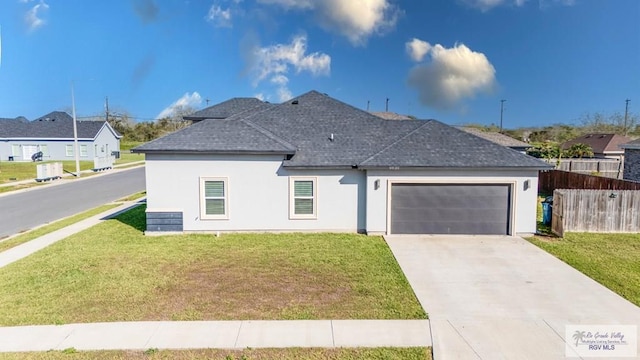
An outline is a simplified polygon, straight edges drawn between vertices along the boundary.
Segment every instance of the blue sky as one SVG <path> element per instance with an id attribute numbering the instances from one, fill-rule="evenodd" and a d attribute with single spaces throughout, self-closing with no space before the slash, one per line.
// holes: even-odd
<path id="1" fill-rule="evenodd" d="M 256 96 L 275 103 L 314 89 L 363 109 L 383 111 L 388 97 L 390 111 L 440 120 L 450 124 L 478 123 L 483 124 L 500 123 L 500 100 L 505 98 L 504 126 L 508 128 L 576 122 L 583 113 L 624 111 L 625 99 L 631 99 L 630 110 L 637 113 L 640 108 L 640 0 L 197 0 L 142 0 L 114 1 L 58 0 L 0 0 L 1 53 L 0 58 L 0 117 L 26 116 L 30 120 L 54 110 L 71 110 L 71 85 L 73 81 L 78 117 L 103 113 L 106 95 L 113 112 L 126 112 L 138 120 L 151 120 L 170 113 L 177 103 L 200 109 L 235 96 Z"/>

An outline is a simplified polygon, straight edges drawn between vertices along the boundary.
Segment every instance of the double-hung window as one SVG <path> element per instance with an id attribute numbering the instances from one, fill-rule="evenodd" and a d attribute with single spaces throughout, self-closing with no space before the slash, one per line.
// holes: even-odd
<path id="1" fill-rule="evenodd" d="M 228 178 L 210 177 L 202 177 L 200 180 L 200 207 L 201 219 L 229 219 L 228 206 Z"/>
<path id="2" fill-rule="evenodd" d="M 80 157 L 87 157 L 88 155 L 87 145 L 86 144 L 82 144 L 81 146 L 80 144 Z"/>
<path id="3" fill-rule="evenodd" d="M 317 219 L 317 179 L 312 177 L 290 177 L 290 219 Z"/>
<path id="4" fill-rule="evenodd" d="M 65 152 L 67 157 L 71 157 L 74 156 L 74 145 L 66 145 L 65 148 Z"/>

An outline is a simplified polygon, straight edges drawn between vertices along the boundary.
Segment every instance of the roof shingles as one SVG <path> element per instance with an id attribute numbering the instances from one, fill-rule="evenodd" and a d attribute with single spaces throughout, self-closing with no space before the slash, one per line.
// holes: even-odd
<path id="1" fill-rule="evenodd" d="M 231 116 L 224 120 L 216 119 L 202 121 L 180 131 L 135 148 L 134 152 L 281 152 L 295 155 L 283 164 L 287 167 L 457 167 L 517 167 L 548 168 L 546 163 L 435 121 L 409 120 L 388 121 L 317 92 L 312 91 L 290 101 L 277 105 L 267 105 Z"/>

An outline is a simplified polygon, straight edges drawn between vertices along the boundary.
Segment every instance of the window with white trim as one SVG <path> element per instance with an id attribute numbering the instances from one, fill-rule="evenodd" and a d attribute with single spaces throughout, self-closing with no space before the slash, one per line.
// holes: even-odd
<path id="1" fill-rule="evenodd" d="M 290 219 L 317 219 L 317 179 L 312 177 L 290 177 Z"/>
<path id="2" fill-rule="evenodd" d="M 67 157 L 71 157 L 74 156 L 74 152 L 73 145 L 66 145 L 65 148 L 65 152 Z"/>
<path id="3" fill-rule="evenodd" d="M 80 156 L 83 157 L 87 157 L 88 155 L 88 151 L 87 146 L 86 144 L 82 144 L 81 146 L 80 144 Z"/>
<path id="4" fill-rule="evenodd" d="M 200 207 L 201 219 L 229 219 L 228 208 L 228 178 L 212 177 L 202 177 L 200 180 Z"/>

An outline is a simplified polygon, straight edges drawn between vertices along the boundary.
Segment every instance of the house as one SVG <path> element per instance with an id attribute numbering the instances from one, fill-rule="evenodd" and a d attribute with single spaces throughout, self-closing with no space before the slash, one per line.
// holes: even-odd
<path id="1" fill-rule="evenodd" d="M 500 145 L 505 146 L 520 152 L 524 154 L 532 145 L 522 141 L 520 141 L 509 136 L 497 132 L 493 132 L 483 131 L 479 129 L 471 127 L 460 127 L 460 129 L 466 132 L 493 142 Z"/>
<path id="2" fill-rule="evenodd" d="M 568 150 L 572 145 L 582 143 L 590 146 L 591 147 L 596 158 L 604 158 L 613 159 L 621 161 L 624 159 L 624 150 L 619 146 L 631 141 L 631 138 L 621 135 L 606 133 L 589 133 L 568 141 L 561 144 L 560 147 L 563 150 Z"/>
<path id="3" fill-rule="evenodd" d="M 255 103 L 247 108 L 238 107 L 221 118 L 201 120 L 182 130 L 134 148 L 133 152 L 146 153 L 147 232 L 259 232 L 298 231 L 359 232 L 374 234 L 512 234 L 536 232 L 536 220 L 538 170 L 552 168 L 546 163 L 434 120 L 408 120 L 388 121 L 317 92 L 312 91 L 282 104 Z"/>
<path id="4" fill-rule="evenodd" d="M 640 182 L 640 139 L 635 140 L 621 145 L 624 151 L 624 164 L 623 179 L 628 180 Z"/>
<path id="5" fill-rule="evenodd" d="M 31 156 L 37 152 L 43 152 L 43 160 L 75 160 L 75 153 L 73 123 L 73 118 L 65 112 L 56 111 L 31 121 L 22 118 L 10 119 L 0 119 L 0 161 L 31 161 Z M 77 131 L 79 154 L 80 160 L 91 160 L 111 156 L 113 152 L 119 152 L 121 136 L 106 121 L 77 121 Z"/>

